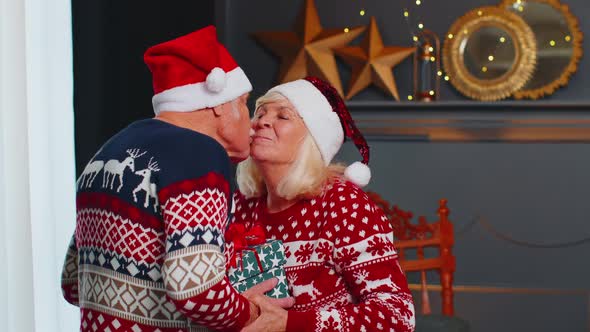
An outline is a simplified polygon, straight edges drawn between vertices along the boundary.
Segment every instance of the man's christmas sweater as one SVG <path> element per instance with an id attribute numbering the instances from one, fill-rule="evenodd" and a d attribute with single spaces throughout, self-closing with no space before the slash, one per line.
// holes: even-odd
<path id="1" fill-rule="evenodd" d="M 247 227 L 254 223 L 260 223 L 265 227 L 268 238 L 283 240 L 287 262 L 285 268 L 290 290 L 297 302 L 288 313 L 287 331 L 413 331 L 415 323 L 413 300 L 404 275 L 399 265 L 393 243 L 393 234 L 391 226 L 381 209 L 376 206 L 362 190 L 349 182 L 337 179 L 318 198 L 302 200 L 285 210 L 277 213 L 267 213 L 266 197 L 247 199 L 236 193 L 236 208 L 232 222 L 245 223 Z"/>
<path id="2" fill-rule="evenodd" d="M 88 163 L 78 181 L 76 230 L 67 254 L 62 277 L 62 287 L 65 299 L 81 308 L 81 331 L 193 331 L 202 329 L 199 325 L 218 330 L 239 330 L 249 318 L 249 304 L 230 284 L 226 276 L 226 259 L 223 253 L 225 231 L 228 219 L 229 199 L 231 195 L 229 158 L 223 147 L 210 137 L 154 119 L 135 122 L 107 142 Z"/>

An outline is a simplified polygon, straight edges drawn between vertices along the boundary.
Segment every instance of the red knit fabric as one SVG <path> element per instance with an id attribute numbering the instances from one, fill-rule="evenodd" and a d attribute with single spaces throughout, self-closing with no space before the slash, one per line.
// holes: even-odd
<path id="1" fill-rule="evenodd" d="M 184 291 L 190 285 L 200 281 L 199 277 L 187 279 L 189 285 L 183 285 L 180 280 L 174 281 L 170 278 L 149 283 L 105 269 L 90 268 L 86 266 L 78 271 L 78 277 L 62 281 L 64 296 L 70 303 L 81 306 L 81 331 L 105 331 L 107 327 L 112 331 L 189 331 L 190 324 L 202 324 L 212 329 L 227 330 L 238 330 L 249 318 L 248 303 L 233 290 L 226 276 L 217 282 L 203 285 L 200 293 Z M 114 253 L 138 264 L 152 264 L 172 270 L 176 262 L 168 258 L 163 242 L 186 229 L 205 228 L 221 230 L 225 228 L 224 214 L 216 216 L 209 205 L 211 201 L 219 202 L 219 208 L 227 209 L 225 198 L 228 188 L 227 183 L 223 177 L 211 173 L 198 180 L 180 182 L 161 191 L 175 194 L 162 200 L 164 221 L 159 227 L 149 228 L 142 225 L 142 220 L 150 220 L 150 216 L 130 205 L 110 197 L 92 200 L 88 198 L 102 196 L 97 194 L 78 194 L 78 220 L 76 242 L 77 247 L 96 248 L 106 253 Z M 186 256 L 184 265 L 178 273 L 187 273 L 193 263 Z M 78 284 L 91 288 L 79 300 Z M 140 316 L 151 316 L 148 324 L 141 321 Z M 100 209 L 97 201 L 106 202 L 105 209 Z M 211 254 L 195 252 L 196 256 Z M 209 212 L 208 216 L 195 211 Z M 126 211 L 118 214 L 109 211 Z M 142 283 L 152 285 L 143 288 Z M 72 255 L 78 254 L 72 248 Z M 136 220 L 128 216 L 136 215 Z M 160 314 L 150 314 L 159 310 Z"/>
<path id="2" fill-rule="evenodd" d="M 404 275 L 399 265 L 393 243 L 393 233 L 390 225 L 383 213 L 367 196 L 363 191 L 351 183 L 337 180 L 321 195 L 314 199 L 302 200 L 286 210 L 272 214 L 266 212 L 266 197 L 247 199 L 236 193 L 236 210 L 233 221 L 245 223 L 247 227 L 254 223 L 263 223 L 269 238 L 279 239 L 284 242 L 287 259 L 286 272 L 291 292 L 297 302 L 288 314 L 287 331 L 375 331 L 380 330 L 413 331 L 415 322 L 412 298 Z"/>

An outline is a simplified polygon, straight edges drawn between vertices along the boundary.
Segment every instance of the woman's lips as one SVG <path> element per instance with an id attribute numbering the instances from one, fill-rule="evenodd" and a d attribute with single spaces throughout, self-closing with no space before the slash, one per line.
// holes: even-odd
<path id="1" fill-rule="evenodd" d="M 263 136 L 255 135 L 251 137 L 254 141 L 258 140 L 271 141 L 271 139 L 267 137 Z"/>

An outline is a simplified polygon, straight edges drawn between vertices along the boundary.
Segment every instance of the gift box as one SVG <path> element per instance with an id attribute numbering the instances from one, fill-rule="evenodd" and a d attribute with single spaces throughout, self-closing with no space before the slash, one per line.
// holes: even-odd
<path id="1" fill-rule="evenodd" d="M 275 277 L 278 279 L 278 284 L 270 291 L 266 293 L 267 296 L 275 298 L 281 298 L 289 296 L 287 282 L 285 272 L 283 267 L 286 262 L 283 244 L 281 240 L 269 240 L 262 244 L 249 246 L 243 249 L 238 249 L 234 255 L 232 265 L 228 271 L 228 275 L 230 282 L 240 293 L 265 280 Z"/>
<path id="2" fill-rule="evenodd" d="M 290 296 L 288 292 L 288 286 L 286 280 L 285 270 L 281 267 L 277 267 L 247 279 L 242 280 L 235 283 L 233 285 L 237 291 L 241 293 L 245 291 L 255 285 L 265 280 L 275 277 L 278 279 L 277 285 L 270 291 L 266 293 L 267 296 L 275 298 L 282 298 Z"/>

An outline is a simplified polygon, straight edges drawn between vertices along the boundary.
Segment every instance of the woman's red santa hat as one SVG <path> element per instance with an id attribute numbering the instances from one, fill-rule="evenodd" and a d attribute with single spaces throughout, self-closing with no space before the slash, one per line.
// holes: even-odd
<path id="1" fill-rule="evenodd" d="M 342 146 L 345 136 L 352 140 L 362 156 L 362 161 L 353 163 L 346 168 L 344 175 L 348 180 L 362 187 L 369 183 L 371 175 L 368 165 L 369 159 L 369 147 L 365 139 L 356 126 L 343 100 L 335 89 L 328 83 L 316 77 L 306 77 L 306 78 L 282 84 L 273 88 L 268 92 L 278 92 L 289 100 L 303 119 L 310 133 L 319 149 L 325 164 L 329 165 L 333 158 Z"/>
<path id="2" fill-rule="evenodd" d="M 148 49 L 144 56 L 144 60 L 152 73 L 154 94 L 152 101 L 155 113 L 158 114 L 163 111 L 185 112 L 214 107 L 233 100 L 252 90 L 252 86 L 242 69 L 237 64 L 224 46 L 218 41 L 215 27 L 209 26 L 184 36 L 159 44 Z"/>

